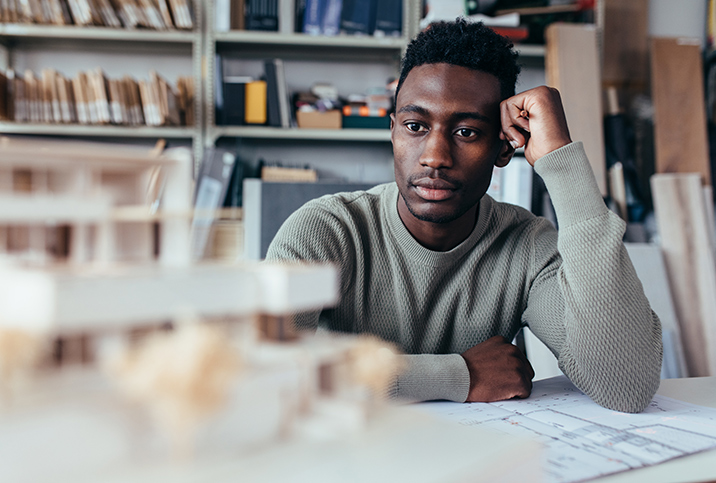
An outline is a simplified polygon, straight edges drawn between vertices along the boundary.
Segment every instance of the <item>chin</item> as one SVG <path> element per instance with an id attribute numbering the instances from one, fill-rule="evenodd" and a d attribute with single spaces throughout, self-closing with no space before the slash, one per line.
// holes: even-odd
<path id="1" fill-rule="evenodd" d="M 442 224 L 449 223 L 459 218 L 470 208 L 462 210 L 459 209 L 455 210 L 440 210 L 435 206 L 431 206 L 423 210 L 416 209 L 412 203 L 406 202 L 406 205 L 411 214 L 417 219 L 421 221 Z"/>

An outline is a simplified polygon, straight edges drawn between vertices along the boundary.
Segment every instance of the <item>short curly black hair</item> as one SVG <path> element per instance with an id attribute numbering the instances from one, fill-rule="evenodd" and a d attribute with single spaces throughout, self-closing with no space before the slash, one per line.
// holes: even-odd
<path id="1" fill-rule="evenodd" d="M 503 100 L 515 94 L 515 87 L 520 68 L 517 62 L 518 54 L 514 51 L 512 42 L 481 23 L 469 23 L 462 17 L 453 22 L 436 22 L 416 36 L 408 46 L 402 61 L 401 73 L 395 96 L 396 102 L 399 90 L 412 69 L 426 64 L 446 63 L 484 72 L 494 75 L 499 79 Z"/>

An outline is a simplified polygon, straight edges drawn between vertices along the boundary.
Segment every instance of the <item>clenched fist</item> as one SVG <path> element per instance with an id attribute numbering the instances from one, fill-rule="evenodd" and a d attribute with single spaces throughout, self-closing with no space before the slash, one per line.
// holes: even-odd
<path id="1" fill-rule="evenodd" d="M 515 397 L 524 398 L 529 396 L 532 386 L 532 379 L 535 374 L 533 368 L 520 349 L 501 336 L 495 336 L 467 350 L 461 355 L 466 361 L 470 376 L 470 387 L 467 402 L 489 402 L 510 399 Z"/>

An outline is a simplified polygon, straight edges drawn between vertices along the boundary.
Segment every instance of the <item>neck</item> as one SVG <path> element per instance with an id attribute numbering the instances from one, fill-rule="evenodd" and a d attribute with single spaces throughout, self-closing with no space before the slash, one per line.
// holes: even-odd
<path id="1" fill-rule="evenodd" d="M 437 223 L 420 220 L 413 215 L 407 207 L 403 198 L 399 194 L 398 199 L 398 213 L 403 223 L 412 236 L 424 247 L 430 250 L 437 251 L 447 251 L 451 250 L 467 239 L 474 229 L 477 218 L 479 203 L 475 204 L 465 213 L 458 218 L 452 221 L 444 223 Z"/>

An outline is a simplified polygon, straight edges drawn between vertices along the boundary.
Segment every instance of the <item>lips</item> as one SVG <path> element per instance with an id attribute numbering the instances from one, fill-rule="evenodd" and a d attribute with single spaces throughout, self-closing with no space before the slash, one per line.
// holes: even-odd
<path id="1" fill-rule="evenodd" d="M 429 201 L 440 201 L 448 199 L 453 196 L 456 189 L 455 185 L 443 179 L 421 178 L 412 183 L 418 195 L 422 198 Z"/>

